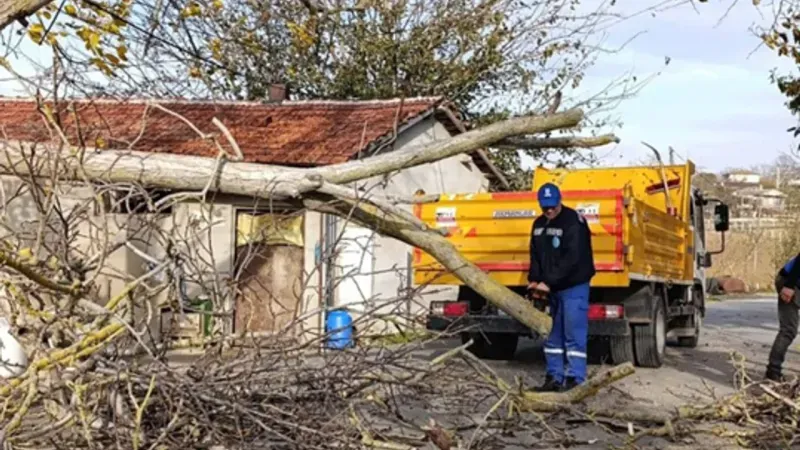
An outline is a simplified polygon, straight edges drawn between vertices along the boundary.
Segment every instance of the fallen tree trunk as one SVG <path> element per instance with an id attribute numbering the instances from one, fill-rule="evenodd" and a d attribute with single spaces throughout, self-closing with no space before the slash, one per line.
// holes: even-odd
<path id="1" fill-rule="evenodd" d="M 422 230 L 399 217 L 380 213 L 377 208 L 373 208 L 321 194 L 315 194 L 303 200 L 303 206 L 309 209 L 349 218 L 375 230 L 381 234 L 393 237 L 401 241 L 426 251 L 447 269 L 482 296 L 502 310 L 542 335 L 549 333 L 551 326 L 551 318 L 534 307 L 530 302 L 526 301 L 507 287 L 497 282 L 464 257 L 453 245 L 442 236 L 434 231 Z"/>
<path id="2" fill-rule="evenodd" d="M 379 232 L 420 248 L 432 255 L 446 268 L 490 302 L 540 334 L 549 334 L 551 319 L 508 288 L 498 283 L 470 262 L 439 234 L 415 223 L 405 211 L 381 201 L 372 201 L 368 198 L 351 200 L 348 195 L 334 195 L 338 191 L 345 191 L 343 184 L 382 175 L 487 147 L 508 138 L 574 127 L 583 119 L 583 112 L 577 109 L 546 116 L 517 117 L 464 133 L 452 138 L 364 159 L 321 168 L 303 169 L 227 161 L 222 152 L 217 159 L 158 153 L 107 151 L 63 152 L 57 164 L 37 163 L 35 159 L 52 156 L 52 152 L 33 152 L 22 142 L 5 142 L 5 161 L 0 161 L 0 172 L 25 177 L 42 177 L 114 183 L 133 183 L 149 188 L 161 188 L 183 191 L 210 191 L 268 199 L 294 199 L 298 206 L 353 219 Z M 612 135 L 601 139 L 589 138 L 588 147 L 617 141 Z M 324 185 L 331 187 L 334 194 L 320 192 Z M 67 137 L 61 132 L 61 149 L 67 144 Z M 536 140 L 533 145 L 551 145 Z"/>

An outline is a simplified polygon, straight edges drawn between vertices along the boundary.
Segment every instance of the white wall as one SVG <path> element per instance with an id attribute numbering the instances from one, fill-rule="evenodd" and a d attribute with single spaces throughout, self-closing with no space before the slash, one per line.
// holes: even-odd
<path id="1" fill-rule="evenodd" d="M 390 316 L 418 315 L 426 311 L 431 299 L 455 299 L 458 287 L 433 286 L 425 289 L 411 301 L 391 301 L 404 296 L 413 281 L 413 274 L 409 269 L 413 253 L 412 247 L 392 238 L 375 235 L 368 249 L 361 249 L 362 254 L 365 250 L 375 254 L 370 269 L 374 274 L 370 277 L 360 277 L 359 283 L 363 285 L 371 282 L 371 286 L 357 288 L 353 282 L 346 283 L 337 293 L 336 305 L 362 303 L 362 310 L 373 310 L 383 304 L 377 311 Z M 475 165 L 469 155 L 458 155 L 447 159 L 403 170 L 390 177 L 384 188 L 382 179 L 378 178 L 359 183 L 359 187 L 364 186 L 367 192 L 411 196 L 419 189 L 423 189 L 426 194 L 487 192 L 489 184 L 488 179 Z M 449 133 L 442 124 L 434 119 L 430 119 L 416 125 L 401 135 L 395 147 L 399 150 L 411 146 L 422 145 L 449 137 Z M 377 333 L 397 331 L 389 324 L 382 321 L 371 328 Z M 351 254 L 357 249 L 351 245 L 349 257 L 342 261 L 354 267 L 359 255 Z M 357 292 L 369 292 L 370 298 L 364 299 Z M 404 205 L 405 210 L 413 212 L 412 205 Z M 364 306 L 364 300 L 371 300 Z"/>

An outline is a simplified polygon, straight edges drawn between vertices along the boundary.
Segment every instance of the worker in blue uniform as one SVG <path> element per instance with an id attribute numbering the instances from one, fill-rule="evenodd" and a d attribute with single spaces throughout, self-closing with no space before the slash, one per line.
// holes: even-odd
<path id="1" fill-rule="evenodd" d="M 778 309 L 779 329 L 772 346 L 769 355 L 766 376 L 769 380 L 778 381 L 782 380 L 782 366 L 787 352 L 798 333 L 798 312 L 800 308 L 800 300 L 796 290 L 800 284 L 800 266 L 797 262 L 799 254 L 786 263 L 779 271 L 775 278 L 775 288 L 778 295 Z"/>
<path id="2" fill-rule="evenodd" d="M 535 389 L 541 392 L 566 391 L 584 382 L 586 378 L 586 367 L 588 331 L 588 315 L 590 282 L 595 273 L 590 230 L 584 217 L 575 210 L 562 204 L 561 193 L 556 185 L 547 182 L 538 191 L 538 201 L 543 213 L 533 222 L 530 243 L 530 267 L 528 278 L 530 291 L 549 294 L 550 314 L 553 320 L 552 330 L 547 339 L 544 348 L 547 370 L 544 384 Z"/>

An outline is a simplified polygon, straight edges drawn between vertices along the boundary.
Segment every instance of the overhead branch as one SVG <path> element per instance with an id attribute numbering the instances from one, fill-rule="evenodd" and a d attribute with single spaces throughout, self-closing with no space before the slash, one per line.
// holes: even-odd
<path id="1" fill-rule="evenodd" d="M 210 185 L 210 191 L 257 197 L 267 196 L 273 199 L 297 198 L 304 193 L 318 190 L 324 181 L 342 184 L 369 178 L 471 152 L 510 137 L 547 132 L 576 126 L 583 117 L 583 112 L 577 109 L 549 116 L 525 116 L 497 123 L 426 145 L 416 146 L 356 161 L 313 169 L 295 169 L 279 166 L 238 162 L 224 162 L 219 164 L 214 158 L 146 152 L 104 150 L 81 153 L 83 160 L 71 153 L 64 153 L 62 166 L 56 176 L 68 180 L 82 180 L 84 175 L 89 179 L 112 183 L 137 183 L 145 186 L 165 189 L 202 191 Z M 0 173 L 53 177 L 49 167 L 42 167 L 35 173 L 31 173 L 31 165 L 27 163 L 32 154 L 19 143 L 6 142 L 2 147 L 6 154 L 0 162 Z"/>
<path id="2" fill-rule="evenodd" d="M 559 148 L 563 149 L 570 148 L 592 148 L 620 142 L 619 138 L 612 134 L 608 134 L 594 137 L 573 137 L 541 138 L 535 138 L 513 137 L 504 139 L 493 146 L 502 149 L 526 149 L 531 150 L 555 148 Z"/>
<path id="3" fill-rule="evenodd" d="M 364 159 L 318 169 L 326 180 L 337 183 L 347 183 L 411 167 L 434 162 L 463 153 L 468 153 L 484 147 L 489 147 L 502 140 L 510 137 L 531 134 L 545 133 L 549 131 L 574 127 L 584 118 L 584 112 L 578 108 L 564 112 L 547 116 L 525 116 L 494 123 L 456 136 L 442 141 L 438 141 L 424 146 L 415 146 Z"/>
<path id="4" fill-rule="evenodd" d="M 303 193 L 318 189 L 323 183 L 321 176 L 308 170 L 294 170 L 289 168 L 249 163 L 232 163 L 204 157 L 130 151 L 90 151 L 79 154 L 64 152 L 58 156 L 62 157 L 61 170 L 56 175 L 63 180 L 84 180 L 83 176 L 94 181 L 112 183 L 132 183 L 154 188 L 189 191 L 203 191 L 210 184 L 211 191 L 256 197 L 267 196 L 275 199 L 297 197 Z M 29 144 L 17 142 L 5 142 L 0 148 L 6 154 L 0 160 L 0 173 L 42 177 L 54 176 L 50 165 L 29 164 L 25 162 L 33 158 L 47 158 L 53 154 L 48 152 L 33 152 Z"/>
<path id="5" fill-rule="evenodd" d="M 0 30 L 4 29 L 14 21 L 19 20 L 23 25 L 27 25 L 26 18 L 51 3 L 51 0 L 0 0 Z"/>

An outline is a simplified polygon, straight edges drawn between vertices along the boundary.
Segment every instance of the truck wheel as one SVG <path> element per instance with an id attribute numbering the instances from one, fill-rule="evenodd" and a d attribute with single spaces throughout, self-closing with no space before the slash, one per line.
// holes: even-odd
<path id="1" fill-rule="evenodd" d="M 696 348 L 699 342 L 700 330 L 702 321 L 701 314 L 699 308 L 695 307 L 694 314 L 690 322 L 694 329 L 694 335 L 688 336 L 678 337 L 678 345 L 681 347 L 692 348 Z"/>
<path id="2" fill-rule="evenodd" d="M 666 344 L 666 316 L 662 300 L 659 295 L 653 296 L 654 306 L 651 323 L 644 325 L 637 325 L 632 327 L 634 350 L 637 365 L 642 367 L 655 368 L 662 367 Z"/>
<path id="3" fill-rule="evenodd" d="M 609 339 L 610 354 L 612 363 L 616 365 L 628 362 L 634 362 L 634 354 L 633 337 L 630 335 L 626 336 L 611 336 Z"/>
<path id="4" fill-rule="evenodd" d="M 503 333 L 461 333 L 462 344 L 466 344 L 472 338 L 474 343 L 467 349 L 472 353 L 479 358 L 493 360 L 512 360 L 515 354 L 519 338 L 517 334 Z"/>

